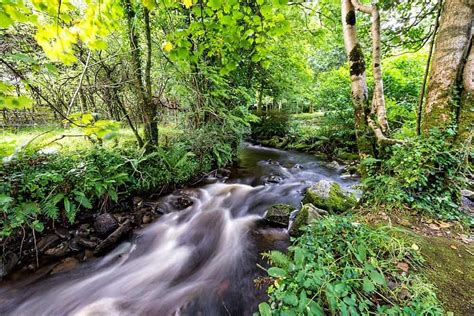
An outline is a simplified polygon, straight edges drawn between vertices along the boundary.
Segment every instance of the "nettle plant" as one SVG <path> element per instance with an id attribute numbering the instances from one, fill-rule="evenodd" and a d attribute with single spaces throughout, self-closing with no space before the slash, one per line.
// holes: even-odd
<path id="1" fill-rule="evenodd" d="M 330 216 L 311 225 L 300 238 L 296 239 L 286 255 L 275 250 L 266 255 L 273 266 L 267 270 L 272 284 L 268 287 L 269 301 L 259 305 L 260 315 L 366 315 L 373 314 L 396 315 L 442 315 L 443 311 L 430 285 L 417 274 L 417 269 L 422 262 L 417 245 L 408 246 L 392 236 L 386 228 L 372 228 L 355 222 L 352 217 Z"/>

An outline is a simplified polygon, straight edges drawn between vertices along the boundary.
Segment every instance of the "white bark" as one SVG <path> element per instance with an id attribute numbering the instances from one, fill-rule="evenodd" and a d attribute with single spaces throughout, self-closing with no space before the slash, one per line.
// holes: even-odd
<path id="1" fill-rule="evenodd" d="M 378 122 L 374 122 L 381 130 L 382 134 L 388 132 L 389 128 L 387 119 L 386 118 L 386 110 L 381 63 L 381 46 L 380 23 L 380 16 L 378 8 L 375 3 L 370 6 L 363 5 L 357 0 L 350 0 L 356 10 L 367 14 L 371 15 L 371 26 L 372 48 L 372 60 L 374 83 L 374 91 L 372 103 L 372 111 L 376 116 Z M 381 133 L 373 131 L 377 134 L 376 135 Z"/>

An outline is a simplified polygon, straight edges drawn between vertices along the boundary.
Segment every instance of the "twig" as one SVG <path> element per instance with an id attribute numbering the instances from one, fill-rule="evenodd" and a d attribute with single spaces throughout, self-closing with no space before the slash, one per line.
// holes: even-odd
<path id="1" fill-rule="evenodd" d="M 36 264 L 37 269 L 39 266 L 38 252 L 36 240 L 35 231 L 32 227 L 32 231 L 34 242 L 35 252 Z"/>
<path id="2" fill-rule="evenodd" d="M 69 115 L 72 109 L 72 107 L 79 92 L 82 87 L 83 80 L 86 72 L 89 66 L 89 63 L 91 55 L 91 50 L 89 50 L 87 58 L 86 63 L 80 77 L 78 86 L 77 87 L 69 104 L 68 107 L 67 111 L 66 116 L 70 116 Z"/>

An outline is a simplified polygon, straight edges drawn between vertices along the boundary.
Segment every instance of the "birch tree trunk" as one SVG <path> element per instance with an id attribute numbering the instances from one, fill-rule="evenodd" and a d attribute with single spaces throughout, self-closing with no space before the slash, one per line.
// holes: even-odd
<path id="1" fill-rule="evenodd" d="M 363 53 L 357 37 L 355 8 L 350 0 L 342 0 L 341 7 L 343 32 L 345 48 L 349 61 L 351 83 L 352 99 L 354 107 L 355 121 L 355 128 L 358 150 L 361 159 L 373 154 L 373 142 L 369 128 L 367 124 L 367 117 L 370 112 L 368 100 L 368 91 L 366 77 L 366 67 Z"/>
<path id="2" fill-rule="evenodd" d="M 430 75 L 427 96 L 422 125 L 423 135 L 429 135 L 431 129 L 436 128 L 443 131 L 459 122 L 459 138 L 465 137 L 468 127 L 473 122 L 466 122 L 465 117 L 472 117 L 472 113 L 467 110 L 472 107 L 472 55 L 469 51 L 472 45 L 472 33 L 474 0 L 445 0 L 444 11 L 440 22 L 439 33 L 437 37 Z M 459 93 L 463 86 L 464 81 L 464 92 Z M 468 64 L 466 58 L 469 54 Z"/>

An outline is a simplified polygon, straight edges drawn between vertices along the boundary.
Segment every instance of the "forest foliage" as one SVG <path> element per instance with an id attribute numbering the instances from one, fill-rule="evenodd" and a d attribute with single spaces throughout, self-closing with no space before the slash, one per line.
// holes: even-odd
<path id="1" fill-rule="evenodd" d="M 47 230 L 56 224 L 75 225 L 81 212 L 101 212 L 134 195 L 183 184 L 200 175 L 232 163 L 240 142 L 248 137 L 265 145 L 326 155 L 332 159 L 357 162 L 364 192 L 360 205 L 375 211 L 395 212 L 404 208 L 421 215 L 452 220 L 465 219 L 459 210 L 460 190 L 469 185 L 467 179 L 472 171 L 472 129 L 465 113 L 473 95 L 459 82 L 454 82 L 442 103 L 431 113 L 425 97 L 437 84 L 427 84 L 437 75 L 427 76 L 437 58 L 435 42 L 443 39 L 438 26 L 449 28 L 439 16 L 450 12 L 439 1 L 423 0 L 407 1 L 381 0 L 369 6 L 368 1 L 208 0 L 4 0 L 0 2 L 0 98 L 1 122 L 5 137 L 0 140 L 0 215 L 0 239 L 2 243 Z M 442 309 L 432 290 L 417 273 L 422 260 L 416 249 L 400 242 L 383 228 L 375 229 L 356 223 L 352 217 L 329 217 L 311 225 L 286 254 L 272 252 L 267 256 L 274 266 L 267 271 L 274 282 L 269 288 L 270 302 L 260 305 L 261 315 L 336 312 L 354 315 L 372 313 L 403 314 L 440 314 Z M 410 265 L 410 273 L 400 273 L 397 262 Z M 411 296 L 400 298 L 399 294 L 409 287 Z M 350 12 L 341 17 L 341 4 Z"/>

